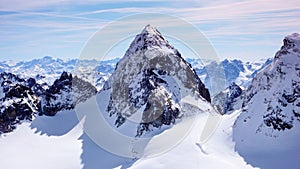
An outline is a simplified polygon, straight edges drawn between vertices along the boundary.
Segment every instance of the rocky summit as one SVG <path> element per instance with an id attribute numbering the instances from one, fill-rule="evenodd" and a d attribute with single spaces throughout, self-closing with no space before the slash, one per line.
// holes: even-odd
<path id="1" fill-rule="evenodd" d="M 45 92 L 42 98 L 41 99 L 41 112 L 46 115 L 50 116 L 54 116 L 58 111 L 65 109 L 65 110 L 72 109 L 76 106 L 75 105 L 79 103 L 84 101 L 90 97 L 96 94 L 96 88 L 88 82 L 85 81 L 77 77 L 78 76 L 73 77 L 72 74 L 68 74 L 67 72 L 63 72 L 60 78 L 54 81 L 53 85 L 48 88 Z"/>
<path id="2" fill-rule="evenodd" d="M 158 128 L 164 125 L 169 125 L 174 124 L 176 120 L 182 116 L 182 106 L 180 103 L 181 99 L 189 95 L 204 102 L 210 102 L 210 95 L 208 90 L 201 81 L 190 64 L 185 61 L 177 49 L 174 48 L 162 35 L 157 29 L 149 25 L 147 25 L 140 34 L 137 35 L 126 52 L 124 57 L 119 61 L 114 72 L 105 84 L 102 91 L 111 90 L 110 98 L 107 110 L 110 116 L 116 116 L 115 125 L 118 127 L 125 123 L 127 118 L 129 118 L 138 112 L 142 112 L 142 116 L 137 131 L 137 136 L 142 135 L 144 131 L 149 131 L 151 127 Z"/>

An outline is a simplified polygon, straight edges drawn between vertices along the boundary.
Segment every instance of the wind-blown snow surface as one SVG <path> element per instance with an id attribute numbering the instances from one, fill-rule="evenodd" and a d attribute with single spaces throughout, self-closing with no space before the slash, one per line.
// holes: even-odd
<path id="1" fill-rule="evenodd" d="M 237 114 L 226 115 L 222 116 L 223 120 L 213 136 L 205 143 L 201 145 L 196 144 L 200 136 L 209 113 L 199 114 L 190 132 L 180 143 L 171 150 L 160 155 L 155 156 L 151 158 L 143 157 L 137 160 L 133 159 L 120 157 L 103 150 L 92 141 L 83 131 L 82 126 L 84 120 L 79 123 L 75 111 L 63 111 L 52 117 L 40 116 L 35 118 L 32 124 L 24 123 L 17 127 L 16 131 L 1 136 L 0 143 L 0 150 L 1 168 L 10 169 L 22 168 L 65 169 L 94 169 L 99 168 L 103 169 L 114 168 L 140 168 L 144 169 L 161 168 L 187 168 L 191 169 L 208 168 L 239 169 L 252 167 L 246 164 L 243 160 L 234 150 L 234 144 L 231 140 L 232 134 L 232 125 L 236 118 Z M 151 145 L 155 147 L 160 145 Z"/>

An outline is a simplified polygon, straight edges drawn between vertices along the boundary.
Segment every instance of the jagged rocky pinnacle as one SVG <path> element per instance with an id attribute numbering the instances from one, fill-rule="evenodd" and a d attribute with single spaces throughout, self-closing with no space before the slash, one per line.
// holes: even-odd
<path id="1" fill-rule="evenodd" d="M 243 91 L 238 85 L 233 82 L 232 82 L 230 86 L 223 91 L 214 96 L 213 99 L 212 103 L 221 113 L 225 114 L 229 112 L 234 110 L 233 106 L 234 106 L 236 99 L 241 96 Z"/>

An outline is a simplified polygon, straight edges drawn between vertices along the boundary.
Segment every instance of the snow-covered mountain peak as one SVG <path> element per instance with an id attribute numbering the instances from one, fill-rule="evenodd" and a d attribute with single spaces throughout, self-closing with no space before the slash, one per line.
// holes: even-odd
<path id="1" fill-rule="evenodd" d="M 300 58 L 299 47 L 300 38 L 299 34 L 295 33 L 285 37 L 283 41 L 283 45 L 279 51 L 276 54 L 275 58 L 271 64 L 255 76 L 251 84 L 245 94 L 242 106 L 244 113 L 242 113 L 240 118 L 245 114 L 249 113 L 252 116 L 263 116 L 263 122 L 259 128 L 268 128 L 279 131 L 292 128 L 293 126 L 298 125 L 299 118 L 300 96 Z M 259 113 L 255 110 L 260 107 L 261 111 Z"/>
<path id="2" fill-rule="evenodd" d="M 124 56 L 118 63 L 114 72 L 104 86 L 104 91 L 111 90 L 109 103 L 107 109 L 110 116 L 114 115 L 117 117 L 115 123 L 117 127 L 121 126 L 126 120 L 138 112 L 142 112 L 142 119 L 137 134 L 140 135 L 145 131 L 149 131 L 151 126 L 158 127 L 165 125 L 169 125 L 174 123 L 176 119 L 180 117 L 181 108 L 180 103 L 181 99 L 189 95 L 198 99 L 204 102 L 210 101 L 210 96 L 209 92 L 199 78 L 189 63 L 184 60 L 179 52 L 173 47 L 169 43 L 154 27 L 147 25 L 141 33 L 137 35 Z"/>

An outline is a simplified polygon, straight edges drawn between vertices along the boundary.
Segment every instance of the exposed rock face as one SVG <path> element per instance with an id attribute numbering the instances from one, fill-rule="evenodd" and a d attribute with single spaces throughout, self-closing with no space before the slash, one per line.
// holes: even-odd
<path id="1" fill-rule="evenodd" d="M 142 119 L 137 132 L 138 136 L 142 135 L 144 131 L 148 131 L 150 127 L 159 127 L 163 125 L 169 125 L 174 123 L 181 115 L 179 102 L 182 97 L 190 94 L 203 100 L 210 102 L 210 96 L 209 92 L 189 64 L 182 58 L 180 53 L 165 39 L 157 29 L 147 25 L 141 33 L 137 35 L 124 56 L 118 63 L 115 71 L 110 78 L 105 84 L 103 90 L 111 90 L 110 100 L 107 109 L 110 116 L 115 115 L 116 117 L 115 125 L 119 127 L 130 117 L 138 111 L 142 111 Z"/>
<path id="2" fill-rule="evenodd" d="M 1 84 L 0 88 L 2 95 L 0 99 L 0 133 L 10 132 L 15 128 L 17 124 L 24 120 L 32 120 L 33 116 L 38 110 L 38 99 L 35 95 L 30 86 L 26 86 L 26 81 L 13 74 L 4 72 L 0 74 L 0 80 Z"/>
<path id="3" fill-rule="evenodd" d="M 54 116 L 58 111 L 65 109 L 73 109 L 75 105 L 79 103 L 84 101 L 95 94 L 97 92 L 95 87 L 88 82 L 85 81 L 76 77 L 76 75 L 73 79 L 72 74 L 68 74 L 67 72 L 63 72 L 60 78 L 56 80 L 55 81 L 52 86 L 51 86 L 46 90 L 44 95 L 42 96 L 41 103 L 41 112 L 46 115 L 50 116 Z"/>
<path id="4" fill-rule="evenodd" d="M 236 99 L 237 98 L 241 96 L 243 91 L 239 86 L 234 83 L 232 83 L 228 88 L 213 97 L 212 105 L 213 104 L 221 113 L 225 114 L 235 109 L 232 107 L 234 106 Z"/>

